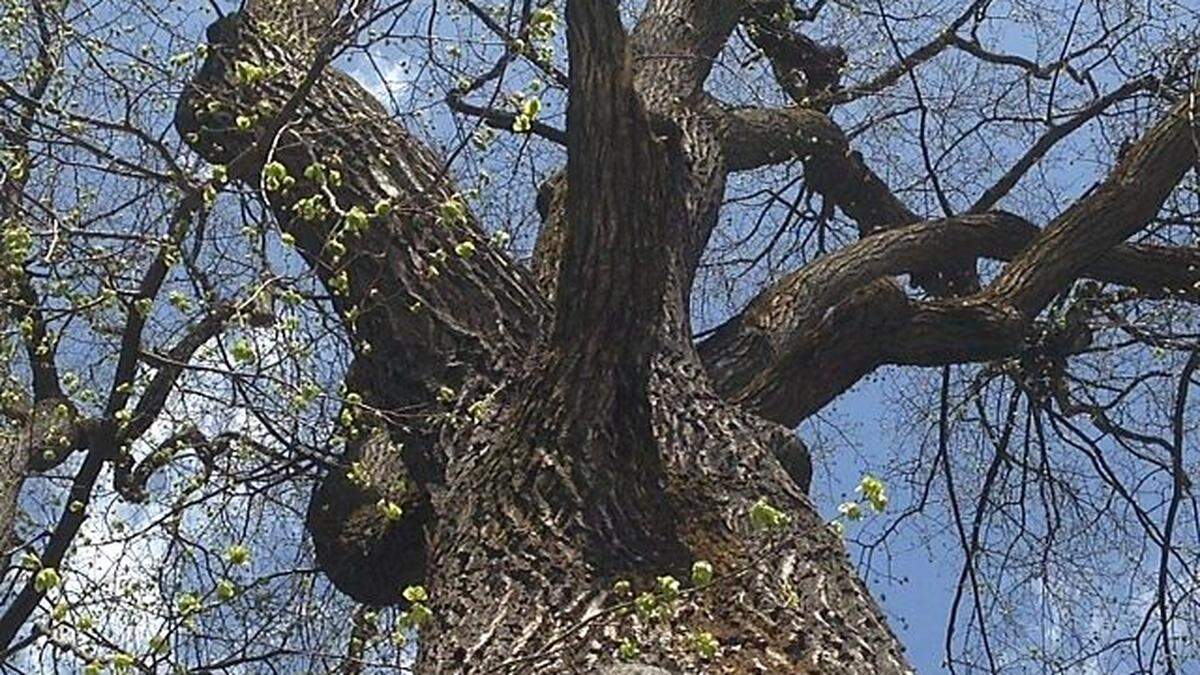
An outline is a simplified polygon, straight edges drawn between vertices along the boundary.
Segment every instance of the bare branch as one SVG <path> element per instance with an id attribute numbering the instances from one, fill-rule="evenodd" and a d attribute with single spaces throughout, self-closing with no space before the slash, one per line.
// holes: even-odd
<path id="1" fill-rule="evenodd" d="M 885 363 L 927 365 L 984 360 L 1009 353 L 1020 344 L 1023 329 L 1013 329 L 1014 318 L 1000 310 L 979 309 L 981 318 L 961 322 L 976 310 L 955 316 L 952 305 L 921 304 L 906 297 L 895 284 L 880 277 L 916 272 L 929 265 L 950 264 L 962 258 L 988 257 L 1000 260 L 1013 260 L 1042 233 L 1029 222 L 1008 213 L 992 213 L 920 223 L 876 234 L 810 264 L 783 278 L 749 304 L 745 310 L 700 344 L 700 353 L 719 391 L 746 404 L 771 419 L 792 426 L 820 408 L 874 368 Z M 1132 287 L 1151 297 L 1167 296 L 1200 302 L 1200 249 L 1119 244 L 1082 270 L 1082 276 Z M 993 306 L 978 299 L 971 301 L 977 308 Z"/>
<path id="2" fill-rule="evenodd" d="M 994 185 L 986 190 L 968 211 L 974 213 L 980 213 L 990 209 L 1011 190 L 1024 175 L 1061 140 L 1083 125 L 1101 114 L 1111 106 L 1137 92 L 1152 88 L 1157 81 L 1151 77 L 1143 77 L 1125 84 L 1086 106 L 1064 123 L 1053 126 L 1042 135 Z"/>

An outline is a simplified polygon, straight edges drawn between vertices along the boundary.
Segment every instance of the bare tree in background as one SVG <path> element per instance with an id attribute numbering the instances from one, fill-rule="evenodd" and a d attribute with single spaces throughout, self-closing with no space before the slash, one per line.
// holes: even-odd
<path id="1" fill-rule="evenodd" d="M 991 671 L 1036 665 L 1068 673 L 1103 654 L 1139 672 L 1181 672 L 1196 659 L 1197 528 L 1189 389 L 1199 363 L 1194 312 L 1200 269 L 1196 239 L 1195 10 L 1168 2 L 1150 9 L 1072 6 L 1053 62 L 1040 63 L 989 43 L 992 23 L 1034 23 L 1053 8 L 981 1 L 899 14 L 882 4 L 797 6 L 785 0 L 651 0 L 631 6 L 597 0 L 490 7 L 457 2 L 479 70 L 446 66 L 436 46 L 426 59 L 448 108 L 472 126 L 436 149 L 332 61 L 406 34 L 415 3 L 253 0 L 209 25 L 198 68 L 128 54 L 129 78 L 106 71 L 98 44 L 129 16 L 40 0 L 3 6 L 31 66 L 2 86 L 5 151 L 0 350 L 7 360 L 0 512 L 8 561 L 0 641 L 9 657 L 34 648 L 114 669 L 228 669 L 254 663 L 336 663 L 346 673 L 375 668 L 381 607 L 396 607 L 397 643 L 416 632 L 415 662 L 394 649 L 389 666 L 425 672 L 908 672 L 904 650 L 845 552 L 841 528 L 888 503 L 884 485 L 870 476 L 832 524 L 809 499 L 813 460 L 792 431 L 882 366 L 941 367 L 933 399 L 912 394 L 895 419 L 921 421 L 933 441 L 903 461 L 919 498 L 894 521 L 900 524 L 943 496 L 964 564 L 945 639 L 949 665 Z M 189 466 L 162 515 L 110 545 L 158 532 L 194 571 L 159 580 L 159 605 L 123 610 L 160 616 L 173 639 L 126 647 L 80 618 L 76 592 L 101 612 L 112 603 L 62 581 L 105 474 L 113 479 L 108 503 L 145 504 L 156 479 Z M 287 513 L 311 537 L 316 568 L 361 607 L 341 617 L 350 646 L 333 656 L 300 611 L 289 619 L 284 587 L 236 582 L 249 550 L 185 537 L 189 508 L 220 521 L 222 500 L 294 505 L 297 490 L 308 503 Z M 1011 599 L 1070 570 L 1098 588 L 1149 567 L 1155 583 L 1124 591 L 1137 616 L 1128 634 L 1107 644 L 1061 638 L 1056 653 L 1029 651 L 1019 629 L 1030 608 Z M 500 132 L 518 153 L 566 160 L 541 170 L 535 197 L 540 222 L 528 265 L 475 210 L 477 189 L 456 184 L 457 164 L 472 141 L 482 148 Z M 1044 173 L 1057 147 L 1098 124 L 1089 159 L 1110 166 L 1068 200 Z M 54 524 L 34 534 L 18 517 L 22 486 L 70 467 Z M 698 335 L 691 324 L 737 265 L 762 276 L 733 316 Z M 978 86 L 991 108 L 967 131 L 955 92 L 964 78 L 924 74 L 944 62 L 1000 74 Z M 871 168 L 856 139 L 886 140 L 894 120 L 908 151 L 887 173 Z M 780 224 L 764 238 L 729 228 L 726 213 L 746 214 L 761 178 L 765 218 Z M 873 40 L 835 44 L 819 27 L 854 17 L 879 29 Z M 201 420 L 169 401 L 200 397 L 225 406 L 245 420 Z M 541 82 L 506 101 L 500 82 L 521 67 Z M 1059 626 L 1083 634 L 1099 621 L 1086 599 Z M 99 72 L 76 83 L 104 115 L 81 108 L 63 72 Z M 1039 185 L 1053 196 L 1024 216 L 996 206 L 1030 202 Z M 314 577 L 297 562 L 285 574 L 308 599 Z M 858 52 L 876 53 L 878 66 L 845 83 Z M 939 26 L 935 34 L 901 39 L 905 20 Z M 979 129 L 1011 131 L 1011 158 Z M 1127 64 L 1123 45 L 1135 42 L 1152 57 Z M 206 614 L 244 599 L 255 613 Z M 171 33 L 148 13 L 148 42 Z M 338 396 L 332 364 L 350 358 Z M 198 577 L 216 582 L 202 594 L 187 589 Z M 1155 31 L 1159 18 L 1194 32 Z M 274 349 L 244 337 L 274 332 Z M 730 95 L 772 86 L 760 100 Z M 66 378 L 59 359 L 86 365 Z M 340 341 L 337 357 L 311 348 Z M 563 125 L 549 113 L 558 92 Z M 241 209 L 220 202 L 237 191 Z"/>

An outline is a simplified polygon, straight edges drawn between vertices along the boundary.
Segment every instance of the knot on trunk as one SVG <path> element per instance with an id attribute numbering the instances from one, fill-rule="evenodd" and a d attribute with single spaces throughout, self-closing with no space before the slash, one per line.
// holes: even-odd
<path id="1" fill-rule="evenodd" d="M 375 430 L 364 440 L 347 446 L 346 469 L 333 469 L 318 485 L 311 498 L 307 515 L 307 527 L 312 537 L 318 565 L 338 589 L 358 601 L 371 606 L 395 605 L 403 602 L 402 594 L 406 586 L 424 583 L 426 563 L 425 525 L 432 517 L 427 497 L 415 487 L 401 457 L 402 447 L 383 430 Z"/>
<path id="2" fill-rule="evenodd" d="M 243 11 L 223 16 L 207 28 L 205 61 L 178 98 L 173 123 L 181 137 L 207 161 L 227 165 L 253 143 L 263 123 L 274 118 L 283 109 L 311 66 L 312 42 L 288 31 L 283 22 Z"/>
<path id="3" fill-rule="evenodd" d="M 779 425 L 771 425 L 772 429 L 768 437 L 768 442 L 772 453 L 779 462 L 786 473 L 803 492 L 807 493 L 810 487 L 812 475 L 812 464 L 809 450 L 801 440 L 791 431 Z"/>

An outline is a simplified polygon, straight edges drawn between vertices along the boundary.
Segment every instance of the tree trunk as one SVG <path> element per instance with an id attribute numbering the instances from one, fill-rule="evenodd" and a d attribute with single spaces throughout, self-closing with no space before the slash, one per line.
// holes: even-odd
<path id="1" fill-rule="evenodd" d="M 789 431 L 719 398 L 689 336 L 687 297 L 696 262 L 713 225 L 724 186 L 723 121 L 700 89 L 709 59 L 664 59 L 656 72 L 633 66 L 630 56 L 688 42 L 700 52 L 718 49 L 737 20 L 739 3 L 702 2 L 712 23 L 694 32 L 662 19 L 679 1 L 663 0 L 627 46 L 613 5 L 589 1 L 568 3 L 571 78 L 566 185 L 601 186 L 559 199 L 567 225 L 550 250 L 554 308 L 531 277 L 490 246 L 432 153 L 387 116 L 353 80 L 329 68 L 313 81 L 308 64 L 322 54 L 326 12 L 296 3 L 290 24 L 265 0 L 213 24 L 207 61 L 180 102 L 176 126 L 209 161 L 250 166 L 234 176 L 262 189 L 278 221 L 329 288 L 356 344 L 371 343 L 357 355 L 351 386 L 364 397 L 346 463 L 357 462 L 354 479 L 333 471 L 314 496 L 309 522 L 322 566 L 340 588 L 368 604 L 400 604 L 399 590 L 412 582 L 428 585 L 434 618 L 420 629 L 419 672 L 640 672 L 622 661 L 659 667 L 667 672 L 906 672 L 901 647 L 849 564 L 842 543 L 806 498 L 807 469 L 787 471 L 776 456 L 802 454 Z M 390 523 L 375 507 L 381 498 L 408 506 L 399 523 Z M 704 560 L 716 570 L 712 582 L 691 583 L 693 565 Z M 291 124 L 271 127 L 262 111 L 294 109 Z M 256 115 L 268 132 L 241 129 L 233 120 Z"/>
<path id="2" fill-rule="evenodd" d="M 500 413 L 469 435 L 466 454 L 449 475 L 431 554 L 431 591 L 438 604 L 436 625 L 422 637 L 421 672 L 493 672 L 600 672 L 613 658 L 624 639 L 638 645 L 637 661 L 677 672 L 906 672 L 901 649 L 846 560 L 843 545 L 771 454 L 779 429 L 719 400 L 704 383 L 705 376 L 694 356 L 663 348 L 653 360 L 649 391 L 650 436 L 637 446 L 609 430 L 620 426 L 620 419 L 603 426 L 574 419 L 572 400 L 583 386 L 592 399 L 608 399 L 610 416 L 621 407 L 612 390 L 591 389 L 583 377 L 563 377 L 552 366 L 534 373 L 504 400 Z M 718 572 L 714 583 L 698 588 L 685 583 L 696 561 L 709 561 Z M 667 602 L 657 590 L 664 574 L 685 581 L 683 597 Z M 774 526 L 761 523 L 764 503 L 780 508 L 791 520 Z M 718 656 L 709 658 L 697 642 L 707 632 L 721 644 Z M 659 597 L 651 611 L 634 599 L 646 591 Z M 620 580 L 631 581 L 633 595 L 622 594 Z"/>
<path id="3" fill-rule="evenodd" d="M 567 167 L 539 199 L 546 222 L 536 252 L 536 278 L 490 245 L 435 154 L 394 121 L 350 78 L 326 66 L 332 48 L 348 33 L 358 2 L 338 18 L 334 0 L 249 0 L 244 11 L 210 26 L 208 58 L 178 105 L 176 125 L 193 148 L 263 194 L 279 223 L 330 291 L 358 351 L 347 385 L 362 399 L 347 399 L 350 437 L 342 469 L 330 471 L 314 494 L 308 520 L 319 564 L 337 587 L 367 605 L 404 604 L 407 584 L 428 586 L 433 615 L 421 628 L 418 668 L 423 672 L 904 672 L 903 651 L 846 559 L 842 544 L 805 497 L 810 473 L 807 454 L 782 423 L 793 424 L 884 362 L 931 365 L 1011 356 L 1049 300 L 1080 275 L 1194 294 L 1195 270 L 1156 264 L 1188 258 L 1156 247 L 1118 245 L 1148 222 L 1195 159 L 1185 99 L 1127 152 L 1106 180 L 1043 229 L 995 212 L 921 224 L 849 147 L 820 105 L 775 109 L 730 109 L 703 91 L 707 72 L 738 22 L 749 22 L 789 96 L 829 101 L 840 56 L 773 25 L 779 0 L 651 0 L 628 36 L 612 1 L 568 0 Z M 696 350 L 688 321 L 690 284 L 717 217 L 728 173 L 789 159 L 803 159 L 807 182 L 859 223 L 865 239 L 783 277 Z M 993 282 L 978 291 L 972 264 L 978 255 L 1013 260 Z M 887 276 L 905 272 L 933 293 L 966 296 L 924 300 L 907 297 Z"/>

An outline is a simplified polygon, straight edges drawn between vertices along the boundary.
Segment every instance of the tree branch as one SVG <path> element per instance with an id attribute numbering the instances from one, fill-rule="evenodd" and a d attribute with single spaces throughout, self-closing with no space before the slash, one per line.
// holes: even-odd
<path id="1" fill-rule="evenodd" d="M 1155 78 L 1147 76 L 1128 82 L 1086 106 L 1064 123 L 1053 126 L 1044 133 L 993 186 L 989 187 L 971 207 L 968 212 L 980 213 L 990 209 L 1011 190 L 1024 175 L 1061 140 L 1089 121 L 1098 116 L 1111 106 L 1137 92 L 1153 87 L 1156 82 Z"/>
<path id="2" fill-rule="evenodd" d="M 808 184 L 834 203 L 859 225 L 860 234 L 864 237 L 878 231 L 923 220 L 896 197 L 882 180 L 864 162 L 861 154 L 850 149 L 842 129 L 825 114 L 811 108 L 794 107 L 790 108 L 746 108 L 729 110 L 723 122 L 723 143 L 730 171 L 743 171 L 795 159 L 804 160 Z"/>
<path id="3" fill-rule="evenodd" d="M 1167 197 L 1195 162 L 1197 151 L 1194 136 L 1196 92 L 1173 105 L 1166 116 L 1129 149 L 1098 188 L 1076 202 L 1050 224 L 1030 246 L 1006 268 L 992 285 L 991 292 L 1005 299 L 1030 319 L 1088 265 L 1147 225 L 1159 211 Z"/>
<path id="4" fill-rule="evenodd" d="M 611 368 L 623 352 L 644 362 L 650 341 L 660 322 L 666 282 L 663 247 L 671 238 L 671 217 L 679 212 L 670 206 L 668 166 L 665 149 L 652 132 L 650 120 L 633 85 L 633 75 L 625 37 L 616 6 L 607 0 L 576 0 L 567 3 L 567 24 L 571 82 L 567 116 L 568 161 L 567 226 L 559 269 L 553 342 L 566 350 L 597 357 Z M 629 298 L 643 299 L 631 306 Z"/>
<path id="5" fill-rule="evenodd" d="M 837 46 L 823 46 L 792 28 L 792 3 L 787 0 L 750 0 L 744 19 L 750 38 L 770 60 L 776 80 L 786 94 L 799 104 L 806 105 L 812 97 L 837 92 L 847 59 L 845 51 Z M 820 110 L 828 112 L 828 105 L 822 105 Z"/>
<path id="6" fill-rule="evenodd" d="M 42 566 L 56 568 L 60 566 L 75 536 L 86 518 L 87 505 L 108 453 L 107 444 L 102 441 L 93 445 L 75 477 L 58 521 L 40 558 Z M 9 653 L 9 646 L 46 593 L 36 586 L 36 575 L 31 574 L 25 584 L 0 617 L 0 660 L 6 659 Z"/>
<path id="7" fill-rule="evenodd" d="M 1023 330 L 1014 331 L 1013 316 L 995 308 L 1003 304 L 978 295 L 972 302 L 985 308 L 955 315 L 951 305 L 920 303 L 906 297 L 896 284 L 880 277 L 910 273 L 930 264 L 946 264 L 962 258 L 988 257 L 1000 260 L 1014 260 L 1042 234 L 1034 225 L 1016 216 L 1000 212 L 918 223 L 875 235 L 811 263 L 775 283 L 698 347 L 718 391 L 775 421 L 792 426 L 836 397 L 873 369 L 886 363 L 928 365 L 985 360 L 1010 353 L 1020 347 Z M 1142 245 L 1117 245 L 1081 270 L 1081 276 L 1136 288 L 1150 298 L 1168 296 L 1200 303 L 1200 249 Z"/>

